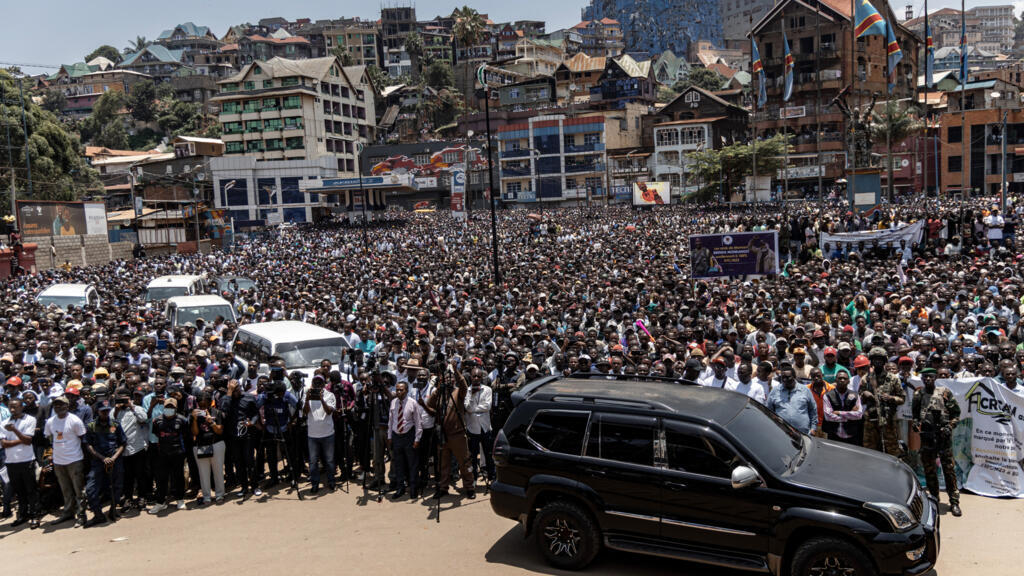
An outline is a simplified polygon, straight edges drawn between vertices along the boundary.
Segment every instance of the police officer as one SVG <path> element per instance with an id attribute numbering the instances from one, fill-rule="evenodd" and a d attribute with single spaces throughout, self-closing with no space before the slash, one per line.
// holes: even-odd
<path id="1" fill-rule="evenodd" d="M 952 430 L 959 420 L 960 408 L 949 389 L 945 387 L 936 387 L 936 369 L 928 367 L 920 371 L 924 387 L 914 395 L 912 402 L 913 428 L 921 434 L 921 457 L 929 493 L 938 500 L 939 496 L 937 473 L 935 462 L 938 458 L 942 468 L 952 515 L 958 517 L 962 514 L 959 504 L 959 493 L 952 455 L 951 442 Z"/>
<path id="2" fill-rule="evenodd" d="M 868 356 L 871 363 L 871 371 L 861 384 L 860 390 L 862 405 L 864 409 L 864 447 L 882 451 L 898 458 L 902 455 L 898 425 L 895 417 L 899 408 L 906 399 L 899 377 L 886 369 L 887 354 L 882 347 L 874 347 L 869 350 Z"/>
<path id="3" fill-rule="evenodd" d="M 89 456 L 90 467 L 86 485 L 86 493 L 89 506 L 95 515 L 83 525 L 87 528 L 109 521 L 114 522 L 118 517 L 116 507 L 122 491 L 124 470 L 122 455 L 127 443 L 127 439 L 120 424 L 110 417 L 114 405 L 110 400 L 104 398 L 96 403 L 97 419 L 87 425 L 86 442 L 84 446 Z M 102 511 L 102 498 L 109 489 L 111 498 L 109 514 L 105 517 Z"/>

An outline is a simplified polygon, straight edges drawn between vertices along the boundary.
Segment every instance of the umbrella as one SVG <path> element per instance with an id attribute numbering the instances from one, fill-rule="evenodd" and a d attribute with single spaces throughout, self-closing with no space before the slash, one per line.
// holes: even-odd
<path id="1" fill-rule="evenodd" d="M 538 221 L 542 220 L 544 218 L 539 214 L 535 213 L 531 213 L 527 215 L 527 218 Z"/>

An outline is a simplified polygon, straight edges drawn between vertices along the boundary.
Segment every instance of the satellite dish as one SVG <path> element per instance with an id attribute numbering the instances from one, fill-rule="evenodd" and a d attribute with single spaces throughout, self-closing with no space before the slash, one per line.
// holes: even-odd
<path id="1" fill-rule="evenodd" d="M 571 92 L 575 92 L 577 90 L 577 86 L 575 83 L 571 83 L 573 84 L 570 84 L 569 89 Z"/>

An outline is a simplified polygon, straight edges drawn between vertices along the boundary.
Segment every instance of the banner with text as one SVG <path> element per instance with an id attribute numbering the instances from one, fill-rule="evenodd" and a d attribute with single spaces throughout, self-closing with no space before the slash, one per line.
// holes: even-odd
<path id="1" fill-rule="evenodd" d="M 456 220 L 466 221 L 465 203 L 466 183 L 466 173 L 462 170 L 452 170 L 452 181 L 450 204 L 452 216 Z"/>
<path id="2" fill-rule="evenodd" d="M 689 240 L 691 275 L 693 279 L 743 276 L 744 275 L 773 275 L 778 273 L 779 268 L 778 245 L 778 231 L 767 231 L 763 232 L 743 232 L 720 234 L 690 235 Z"/>
<path id="3" fill-rule="evenodd" d="M 917 245 L 922 239 L 924 220 L 890 229 L 861 231 L 855 232 L 828 234 L 822 234 L 819 246 L 824 251 L 825 246 L 833 247 L 837 245 L 842 246 L 856 246 L 863 242 L 865 248 L 870 248 L 876 244 L 883 246 L 890 244 L 898 248 L 901 240 L 905 240 L 908 246 Z"/>

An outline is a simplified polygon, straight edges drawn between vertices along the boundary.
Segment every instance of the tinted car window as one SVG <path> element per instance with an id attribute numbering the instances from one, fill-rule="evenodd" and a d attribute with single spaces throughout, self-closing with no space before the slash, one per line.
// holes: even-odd
<path id="1" fill-rule="evenodd" d="M 596 419 L 592 425 L 587 455 L 614 461 L 652 466 L 654 457 L 654 437 L 656 430 L 654 419 L 636 419 L 616 418 L 603 415 L 600 419 Z"/>
<path id="2" fill-rule="evenodd" d="M 549 451 L 554 452 L 577 455 L 582 453 L 583 441 L 590 416 L 590 412 L 574 411 L 542 411 L 537 413 L 527 433 L 528 438 L 541 447 Z"/>
<path id="3" fill-rule="evenodd" d="M 667 456 L 669 467 L 676 470 L 720 478 L 730 478 L 733 469 L 740 463 L 734 452 L 716 439 L 690 427 L 666 421 L 665 426 Z"/>
<path id="4" fill-rule="evenodd" d="M 766 466 L 776 473 L 784 473 L 798 457 L 803 446 L 801 434 L 776 415 L 756 402 L 750 402 L 726 425 L 726 429 L 734 435 L 740 444 L 744 446 Z"/>

